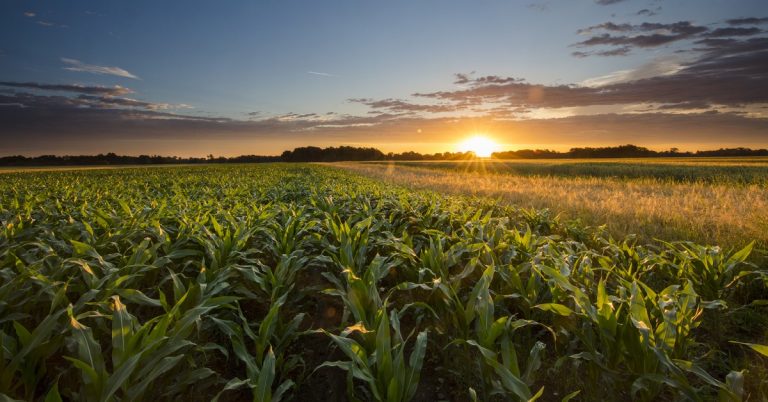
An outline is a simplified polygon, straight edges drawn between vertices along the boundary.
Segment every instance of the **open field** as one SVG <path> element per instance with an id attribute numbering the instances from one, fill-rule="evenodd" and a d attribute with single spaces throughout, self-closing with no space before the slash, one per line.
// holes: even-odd
<path id="1" fill-rule="evenodd" d="M 177 167 L 192 166 L 194 165 L 174 164 L 159 164 L 157 165 L 106 165 L 84 166 L 0 166 L 0 174 L 5 173 L 30 172 L 62 171 L 81 170 L 104 170 L 115 169 L 138 168 L 150 168 Z"/>
<path id="2" fill-rule="evenodd" d="M 636 179 L 649 178 L 663 181 L 686 182 L 700 182 L 726 184 L 752 184 L 768 186 L 768 157 L 712 158 L 643 158 L 621 159 L 570 159 L 508 160 L 483 159 L 464 161 L 440 161 L 396 162 L 397 165 L 435 169 L 494 174 L 513 174 L 522 176 L 597 177 L 628 179 Z M 381 164 L 390 162 L 368 162 L 372 164 Z"/>
<path id="3" fill-rule="evenodd" d="M 609 232 L 618 237 L 636 233 L 644 241 L 661 240 L 689 240 L 728 247 L 742 247 L 755 239 L 760 249 L 768 248 L 768 158 L 702 158 L 694 160 L 678 159 L 518 161 L 441 162 L 351 163 L 337 164 L 347 169 L 394 184 L 455 194 L 465 194 L 497 198 L 506 203 L 526 208 L 547 209 L 565 219 L 581 219 L 585 224 L 593 226 L 606 224 Z"/>
<path id="4" fill-rule="evenodd" d="M 553 219 L 551 214 L 508 206 L 491 200 L 411 190 L 332 167 L 294 164 L 7 173 L 0 185 L 0 399 L 34 400 L 122 401 L 135 400 L 361 400 L 370 401 L 684 400 L 761 401 L 768 396 L 768 324 L 768 271 L 749 262 L 751 247 L 733 251 L 681 242 L 655 246 L 612 240 L 599 230 Z M 417 181 L 423 169 L 397 166 Z M 458 177 L 451 171 L 429 170 Z M 380 169 L 370 164 L 356 169 Z"/>

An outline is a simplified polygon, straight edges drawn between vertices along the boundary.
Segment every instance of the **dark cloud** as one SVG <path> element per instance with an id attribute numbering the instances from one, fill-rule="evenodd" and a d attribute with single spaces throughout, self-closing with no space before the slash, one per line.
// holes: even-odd
<path id="1" fill-rule="evenodd" d="M 628 32 L 634 30 L 633 26 L 630 24 L 618 24 L 611 22 L 606 22 L 604 23 L 577 30 L 577 34 L 591 34 L 592 32 L 602 30 L 618 32 Z"/>
<path id="2" fill-rule="evenodd" d="M 571 53 L 572 56 L 580 58 L 583 58 L 595 55 L 600 56 L 625 56 L 631 53 L 632 48 L 628 46 L 624 46 L 622 47 L 600 51 L 575 51 Z"/>
<path id="3" fill-rule="evenodd" d="M 626 0 L 595 0 L 595 4 L 596 3 L 600 5 L 609 5 L 619 3 L 624 1 Z"/>
<path id="4" fill-rule="evenodd" d="M 422 112 L 433 113 L 450 112 L 458 110 L 458 106 L 454 104 L 418 104 L 396 99 L 391 99 L 375 100 L 367 98 L 351 98 L 349 102 L 360 103 L 366 105 L 375 110 L 383 109 L 395 113 L 409 113 L 407 114 Z"/>
<path id="5" fill-rule="evenodd" d="M 626 47 L 622 47 L 608 50 L 595 52 L 594 54 L 601 56 L 624 56 L 628 55 L 631 51 L 631 47 L 625 46 Z"/>
<path id="6" fill-rule="evenodd" d="M 658 11 L 660 11 L 661 7 L 657 7 L 656 11 L 648 9 L 642 9 L 637 12 L 636 15 L 641 16 L 654 16 L 658 15 Z"/>
<path id="7" fill-rule="evenodd" d="M 707 50 L 719 48 L 723 48 L 728 46 L 738 44 L 740 40 L 729 38 L 706 38 L 695 41 L 694 44 L 699 45 L 703 45 L 706 47 L 699 49 L 694 50 Z"/>
<path id="8" fill-rule="evenodd" d="M 689 21 L 678 21 L 678 22 L 666 24 L 664 23 L 655 23 L 645 22 L 637 25 L 627 24 L 617 24 L 612 22 L 608 22 L 588 27 L 577 31 L 577 33 L 583 34 L 601 30 L 619 32 L 636 32 L 663 31 L 664 33 L 682 35 L 691 35 L 706 32 L 709 28 L 694 25 Z"/>
<path id="9" fill-rule="evenodd" d="M 0 82 L 0 86 L 19 88 L 32 89 L 50 91 L 61 91 L 95 95 L 120 96 L 133 93 L 131 89 L 117 85 L 113 87 L 93 86 L 86 86 L 75 84 L 47 84 L 32 82 L 9 82 Z"/>
<path id="10" fill-rule="evenodd" d="M 709 39 L 698 42 L 705 47 L 696 50 L 700 53 L 697 58 L 680 66 L 678 71 L 647 78 L 592 87 L 569 85 L 550 86 L 533 84 L 512 79 L 506 84 L 490 84 L 470 79 L 465 83 L 469 88 L 457 90 L 413 94 L 419 97 L 466 104 L 496 103 L 512 107 L 549 108 L 650 103 L 675 104 L 697 101 L 736 107 L 757 103 L 768 103 L 768 70 L 764 66 L 768 65 L 768 38 L 754 38 L 745 40 L 721 40 Z"/>
<path id="11" fill-rule="evenodd" d="M 748 17 L 744 18 L 730 19 L 725 21 L 731 25 L 751 25 L 764 24 L 768 23 L 768 17 L 759 18 L 753 17 Z"/>
<path id="12" fill-rule="evenodd" d="M 656 34 L 649 35 L 627 36 L 613 36 L 609 34 L 603 34 L 598 36 L 594 36 L 584 41 L 576 43 L 575 46 L 583 47 L 603 45 L 620 46 L 631 46 L 644 48 L 651 47 L 655 47 L 671 43 L 688 37 L 689 36 Z"/>
<path id="13" fill-rule="evenodd" d="M 704 36 L 709 37 L 721 37 L 744 36 L 752 36 L 765 32 L 758 28 L 752 27 L 748 28 L 736 27 L 728 27 L 726 28 L 718 28 L 709 32 Z"/>
<path id="14" fill-rule="evenodd" d="M 624 48 L 632 47 L 647 48 L 656 47 L 690 38 L 709 31 L 709 28 L 694 25 L 688 21 L 681 21 L 670 24 L 646 22 L 638 25 L 626 24 L 619 24 L 608 22 L 578 30 L 578 34 L 592 34 L 596 32 L 603 31 L 622 33 L 624 35 L 613 35 L 609 33 L 598 34 L 573 45 L 579 47 L 606 46 L 618 46 Z M 589 53 L 591 52 L 578 52 L 574 56 L 582 57 L 594 54 L 603 56 L 626 55 L 630 49 L 623 49 L 615 52 L 608 51 Z"/>
<path id="15" fill-rule="evenodd" d="M 473 81 L 474 84 L 479 85 L 505 84 L 515 82 L 520 80 L 510 77 L 503 77 L 492 75 L 491 76 L 487 76 L 475 78 Z"/>
<path id="16" fill-rule="evenodd" d="M 188 108 L 188 105 L 175 105 L 164 103 L 157 103 L 110 95 L 94 95 L 80 92 L 81 88 L 99 89 L 107 89 L 100 87 L 74 87 L 81 93 L 76 96 L 50 95 L 42 95 L 23 92 L 7 91 L 0 91 L 0 104 L 14 104 L 24 108 L 31 108 L 39 111 L 73 109 L 113 109 L 128 110 L 132 113 L 141 112 L 155 112 L 175 109 Z M 63 85 L 36 84 L 33 88 L 45 88 L 50 91 L 59 86 L 61 91 L 71 91 L 71 86 Z M 118 90 L 110 93 L 124 93 Z M 92 91 L 98 94 L 100 91 Z"/>
<path id="17" fill-rule="evenodd" d="M 306 113 L 302 114 L 291 112 L 292 113 L 287 113 L 272 117 L 273 118 L 281 121 L 296 120 L 313 120 L 321 116 L 316 113 Z"/>
<path id="18" fill-rule="evenodd" d="M 0 92 L 0 104 L 16 104 L 26 108 L 30 108 L 45 113 L 52 110 L 68 110 L 73 109 L 77 110 L 86 109 L 112 109 L 134 113 L 139 112 L 150 112 L 154 113 L 163 110 L 173 109 L 178 106 L 161 103 L 154 103 L 127 98 L 107 96 L 98 96 L 82 94 L 76 97 L 72 97 L 57 95 L 39 95 L 21 92 L 15 93 L 8 93 Z M 178 116 L 174 114 L 163 113 L 147 115 L 151 117 L 163 116 L 168 117 Z M 184 117 L 179 114 L 178 117 Z"/>
<path id="19" fill-rule="evenodd" d="M 459 73 L 455 74 L 455 77 L 454 84 L 461 85 L 468 83 L 472 80 L 471 76 L 475 73 L 474 72 L 467 74 L 463 73 Z"/>

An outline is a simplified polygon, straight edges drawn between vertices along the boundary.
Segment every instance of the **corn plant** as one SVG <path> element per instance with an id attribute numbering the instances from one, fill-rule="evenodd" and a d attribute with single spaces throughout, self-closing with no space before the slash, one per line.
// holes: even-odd
<path id="1" fill-rule="evenodd" d="M 104 360 L 101 346 L 95 338 L 92 328 L 84 325 L 79 320 L 96 315 L 85 313 L 76 318 L 71 307 L 67 310 L 70 323 L 70 335 L 76 356 L 65 356 L 82 375 L 82 386 L 77 395 L 81 400 L 106 401 L 125 398 L 131 400 L 142 399 L 147 392 L 152 392 L 153 382 L 168 381 L 167 373 L 180 363 L 195 345 L 186 339 L 193 328 L 194 323 L 205 313 L 221 306 L 227 301 L 211 301 L 181 313 L 183 298 L 170 312 L 141 324 L 130 314 L 118 296 L 113 296 L 111 360 L 108 362 Z M 213 373 L 206 367 L 180 373 L 175 371 L 175 381 L 190 384 Z M 107 362 L 111 367 L 110 373 Z"/>
<path id="2" fill-rule="evenodd" d="M 230 320 L 213 318 L 220 330 L 230 338 L 233 352 L 238 359 L 245 365 L 245 379 L 234 378 L 228 381 L 226 385 L 213 400 L 218 400 L 225 392 L 244 387 L 251 388 L 254 402 L 279 402 L 295 383 L 284 376 L 302 363 L 297 357 L 287 355 L 286 350 L 290 343 L 296 340 L 299 335 L 298 328 L 304 317 L 301 313 L 286 323 L 280 316 L 280 309 L 285 302 L 287 295 L 283 295 L 272 304 L 268 313 L 260 323 L 256 332 L 252 330 L 247 319 L 239 312 L 240 324 Z M 281 381 L 275 387 L 275 380 Z"/>
<path id="3" fill-rule="evenodd" d="M 345 269 L 342 273 L 342 280 L 331 273 L 324 272 L 323 276 L 334 285 L 334 288 L 325 290 L 325 293 L 340 297 L 344 303 L 345 309 L 343 320 L 346 321 L 350 313 L 357 324 L 358 322 L 370 331 L 377 327 L 376 319 L 380 314 L 383 303 L 378 286 L 380 280 L 387 275 L 393 264 L 385 258 L 377 255 L 365 268 L 360 277 L 350 269 Z"/>
<path id="4" fill-rule="evenodd" d="M 768 398 L 764 352 L 768 276 L 759 242 L 734 251 L 684 241 L 643 244 L 638 236 L 612 238 L 607 230 L 560 219 L 555 212 L 519 209 L 502 199 L 445 195 L 399 187 L 325 165 L 264 164 L 77 171 L 3 173 L 0 183 L 0 400 L 60 400 L 229 399 L 280 400 L 323 399 L 318 389 L 332 384 L 340 370 L 314 372 L 322 364 L 347 370 L 348 395 L 363 400 L 424 400 L 445 392 L 472 400 L 567 400 L 576 394 L 588 400 L 757 400 Z M 339 363 L 314 342 L 320 340 L 337 346 L 330 352 L 347 357 Z M 416 393 L 422 368 L 444 381 L 425 381 Z M 426 359 L 427 331 L 433 355 Z"/>
<path id="5" fill-rule="evenodd" d="M 369 332 L 364 328 L 358 327 L 346 330 L 339 336 L 327 333 L 349 360 L 343 361 L 325 362 L 319 367 L 335 367 L 347 371 L 347 388 L 350 399 L 358 401 L 354 389 L 354 379 L 360 380 L 366 383 L 370 399 L 377 401 L 410 401 L 415 394 L 419 383 L 420 373 L 426 352 L 427 332 L 423 331 L 418 334 L 409 358 L 405 356 L 406 339 L 402 336 L 397 310 L 392 310 L 388 318 L 386 306 L 382 306 L 377 315 L 378 325 L 375 330 L 375 343 L 368 346 L 353 339 L 352 334 Z"/>

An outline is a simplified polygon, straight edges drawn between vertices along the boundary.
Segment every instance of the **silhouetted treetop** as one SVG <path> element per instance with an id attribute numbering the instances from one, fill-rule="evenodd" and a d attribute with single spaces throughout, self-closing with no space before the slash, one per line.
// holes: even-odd
<path id="1" fill-rule="evenodd" d="M 473 152 L 449 152 L 429 154 L 423 154 L 411 151 L 385 154 L 376 148 L 344 146 L 323 148 L 312 146 L 307 146 L 284 152 L 279 156 L 243 155 L 235 157 L 216 157 L 210 153 L 206 158 L 150 155 L 126 156 L 112 153 L 93 155 L 44 155 L 33 157 L 27 157 L 19 155 L 0 157 L 0 166 L 52 166 L 178 164 L 225 163 L 301 162 L 375 161 L 466 160 L 476 158 Z M 492 159 L 551 159 L 574 158 L 617 158 L 662 157 L 768 156 L 768 149 L 733 148 L 692 152 L 679 152 L 677 148 L 672 148 L 668 151 L 655 151 L 629 144 L 613 147 L 596 147 L 573 148 L 566 152 L 558 152 L 553 150 L 527 149 L 492 153 Z"/>

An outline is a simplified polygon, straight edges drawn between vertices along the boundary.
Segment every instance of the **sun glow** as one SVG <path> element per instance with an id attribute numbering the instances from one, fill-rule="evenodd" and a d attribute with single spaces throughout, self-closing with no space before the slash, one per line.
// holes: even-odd
<path id="1" fill-rule="evenodd" d="M 463 152 L 471 151 L 475 153 L 476 156 L 485 158 L 486 157 L 490 157 L 493 152 L 497 151 L 498 144 L 488 137 L 481 135 L 476 135 L 462 141 L 458 146 L 459 150 Z"/>

